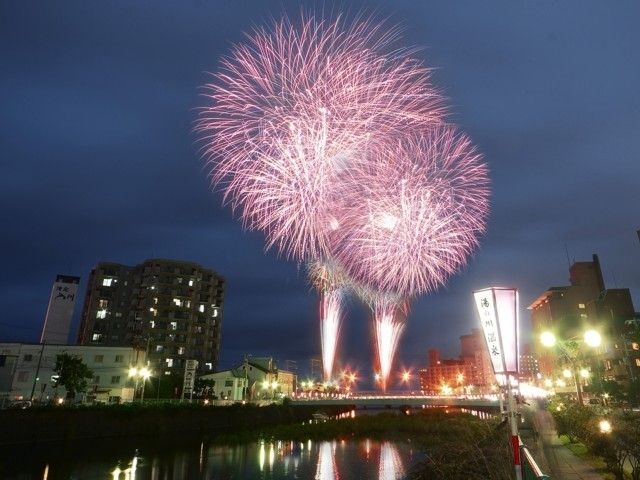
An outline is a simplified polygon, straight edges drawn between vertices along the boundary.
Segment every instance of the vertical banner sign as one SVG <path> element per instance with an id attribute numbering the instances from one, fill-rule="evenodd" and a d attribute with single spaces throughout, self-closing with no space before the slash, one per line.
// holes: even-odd
<path id="1" fill-rule="evenodd" d="M 80 277 L 64 275 L 57 275 L 52 289 L 41 336 L 40 343 L 57 344 L 67 344 L 68 338 L 79 285 Z"/>
<path id="2" fill-rule="evenodd" d="M 183 384 L 182 397 L 183 400 L 188 393 L 190 401 L 192 398 L 194 385 L 195 383 L 195 377 L 198 364 L 198 360 L 187 360 L 185 364 L 184 382 Z"/>
<path id="3" fill-rule="evenodd" d="M 520 458 L 520 451 L 517 420 L 517 406 L 513 394 L 513 388 L 509 378 L 518 374 L 519 347 L 518 343 L 519 331 L 518 321 L 519 303 L 517 289 L 492 287 L 474 292 L 474 298 L 494 371 L 497 377 L 503 377 L 508 399 L 508 416 L 510 425 L 514 467 L 516 479 L 521 480 L 523 477 Z"/>
<path id="4" fill-rule="evenodd" d="M 519 369 L 519 350 L 518 339 L 519 335 L 518 320 L 518 293 L 516 289 L 510 288 L 498 288 L 494 287 L 474 292 L 474 297 L 495 375 L 517 374 Z"/>

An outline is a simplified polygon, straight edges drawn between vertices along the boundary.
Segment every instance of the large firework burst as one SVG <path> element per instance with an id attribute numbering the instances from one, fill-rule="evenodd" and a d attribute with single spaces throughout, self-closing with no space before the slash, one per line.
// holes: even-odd
<path id="1" fill-rule="evenodd" d="M 303 15 L 298 25 L 285 18 L 268 28 L 258 29 L 249 35 L 246 42 L 234 47 L 231 54 L 222 60 L 222 69 L 204 89 L 211 105 L 202 109 L 197 128 L 206 144 L 203 148 L 215 182 L 223 188 L 225 197 L 239 213 L 246 227 L 263 231 L 267 239 L 267 248 L 275 247 L 286 256 L 298 259 L 322 257 L 327 254 L 326 233 L 340 227 L 336 213 L 336 196 L 345 171 L 388 140 L 411 129 L 422 128 L 440 122 L 443 114 L 441 98 L 429 82 L 430 71 L 412 57 L 412 51 L 396 47 L 399 30 L 365 19 L 349 23 L 339 17 L 334 22 Z"/>
<path id="2" fill-rule="evenodd" d="M 339 231 L 332 234 L 334 253 L 353 279 L 379 291 L 394 292 L 406 298 L 433 291 L 464 265 L 469 255 L 478 246 L 478 237 L 484 230 L 488 211 L 489 187 L 488 170 L 481 157 L 467 136 L 456 133 L 452 127 L 437 127 L 417 136 L 399 138 L 391 148 L 382 148 L 374 152 L 375 159 L 352 168 L 353 180 L 341 195 L 342 203 Z"/>

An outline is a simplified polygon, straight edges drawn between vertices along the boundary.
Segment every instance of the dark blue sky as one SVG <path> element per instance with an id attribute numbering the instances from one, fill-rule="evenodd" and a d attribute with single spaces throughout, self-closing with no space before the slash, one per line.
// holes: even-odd
<path id="1" fill-rule="evenodd" d="M 201 104 L 197 89 L 216 68 L 219 57 L 251 27 L 285 11 L 299 12 L 300 3 L 255 1 L 22 1 L 0 3 L 0 286 L 0 340 L 37 340 L 53 279 L 58 272 L 83 276 L 82 289 L 92 266 L 100 260 L 134 264 L 153 256 L 192 260 L 219 271 L 228 281 L 223 337 L 222 365 L 234 364 L 245 352 L 301 361 L 319 352 L 315 298 L 298 266 L 263 251 L 262 237 L 255 233 L 244 233 L 208 186 L 192 135 L 193 109 Z M 540 1 L 532 2 L 433 2 L 409 0 L 350 4 L 351 12 L 363 7 L 406 27 L 407 42 L 425 47 L 421 53 L 428 64 L 437 68 L 435 80 L 451 100 L 453 117 L 475 140 L 491 168 L 493 185 L 492 212 L 487 236 L 466 270 L 453 278 L 445 289 L 415 302 L 401 346 L 400 364 L 419 366 L 425 362 L 427 348 L 435 346 L 457 355 L 457 337 L 476 325 L 470 291 L 495 283 L 520 287 L 523 307 L 548 286 L 568 283 L 565 243 L 572 258 L 588 260 L 594 251 L 600 254 L 607 284 L 630 287 L 640 308 L 640 245 L 634 231 L 640 227 L 640 99 L 639 2 Z M 355 306 L 343 329 L 342 359 L 365 369 L 371 358 L 371 335 L 365 310 Z"/>

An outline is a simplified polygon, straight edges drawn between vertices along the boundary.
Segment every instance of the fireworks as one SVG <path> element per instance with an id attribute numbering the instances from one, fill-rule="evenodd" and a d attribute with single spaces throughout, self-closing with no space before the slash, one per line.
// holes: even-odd
<path id="1" fill-rule="evenodd" d="M 342 227 L 335 235 L 335 256 L 345 265 L 350 276 L 376 290 L 395 292 L 400 295 L 409 297 L 433 291 L 464 265 L 468 256 L 478 246 L 478 235 L 484 231 L 488 208 L 488 170 L 466 135 L 458 134 L 450 127 L 438 127 L 420 136 L 400 139 L 393 147 L 379 150 L 376 159 L 353 173 L 358 180 L 343 194 Z"/>
<path id="2" fill-rule="evenodd" d="M 275 247 L 286 256 L 301 260 L 327 255 L 326 234 L 339 227 L 334 213 L 343 175 L 354 163 L 366 160 L 367 153 L 402 132 L 439 123 L 443 114 L 441 98 L 429 81 L 429 71 L 410 55 L 410 51 L 396 47 L 398 30 L 363 19 L 348 25 L 344 20 L 322 21 L 305 15 L 297 27 L 285 18 L 268 29 L 259 29 L 249 36 L 246 43 L 235 46 L 231 54 L 222 61 L 222 69 L 204 89 L 212 105 L 202 110 L 197 129 L 206 143 L 204 149 L 213 180 L 223 188 L 227 200 L 238 210 L 246 228 L 263 230 L 267 239 L 267 248 Z"/>
<path id="3" fill-rule="evenodd" d="M 444 123 L 445 110 L 441 96 L 431 83 L 429 70 L 414 57 L 415 50 L 399 47 L 399 30 L 361 17 L 350 24 L 341 17 L 328 21 L 304 14 L 296 25 L 287 19 L 253 31 L 222 60 L 220 70 L 205 88 L 208 105 L 202 109 L 196 128 L 204 143 L 203 150 L 213 183 L 223 190 L 225 201 L 230 204 L 246 228 L 264 232 L 267 249 L 274 248 L 283 256 L 310 264 L 309 274 L 320 295 L 320 327 L 325 380 L 331 377 L 342 317 L 342 306 L 347 290 L 355 290 L 372 309 L 382 385 L 386 385 L 411 298 L 433 291 L 464 265 L 469 255 L 478 247 L 478 236 L 484 232 L 488 212 L 489 184 L 487 168 L 469 138 Z"/>
<path id="4" fill-rule="evenodd" d="M 331 260 L 317 261 L 308 263 L 309 277 L 321 296 L 320 305 L 320 329 L 323 371 L 325 381 L 331 380 L 339 335 L 342 312 L 342 303 L 348 287 L 349 280 L 342 271 L 341 267 Z"/>

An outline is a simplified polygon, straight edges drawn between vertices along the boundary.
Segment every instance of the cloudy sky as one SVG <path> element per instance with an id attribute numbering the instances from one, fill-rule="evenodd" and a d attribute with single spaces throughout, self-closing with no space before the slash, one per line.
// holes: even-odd
<path id="1" fill-rule="evenodd" d="M 57 273 L 81 275 L 83 290 L 90 270 L 99 260 L 134 264 L 152 256 L 195 261 L 220 273 L 228 279 L 223 335 L 222 366 L 236 362 L 243 353 L 273 354 L 281 360 L 296 359 L 304 370 L 309 357 L 319 354 L 315 296 L 299 267 L 264 251 L 261 234 L 244 232 L 206 180 L 192 133 L 194 108 L 202 104 L 198 89 L 233 42 L 241 41 L 244 32 L 286 12 L 297 14 L 301 3 L 281 1 L 77 1 L 3 1 L 0 5 L 0 317 L 0 340 L 37 341 L 53 280 Z M 640 244 L 634 230 L 640 228 L 640 54 L 639 3 L 629 1 L 443 2 L 412 0 L 348 4 L 350 13 L 362 9 L 404 25 L 407 43 L 424 47 L 419 55 L 436 70 L 434 79 L 450 99 L 453 120 L 469 133 L 484 154 L 492 172 L 492 215 L 482 246 L 468 266 L 443 289 L 414 303 L 397 364 L 418 367 L 426 362 L 426 349 L 439 346 L 446 354 L 457 355 L 457 338 L 476 325 L 470 291 L 495 283 L 519 286 L 524 306 L 548 286 L 568 283 L 566 247 L 572 260 L 589 260 L 593 252 L 600 255 L 607 286 L 631 287 L 637 309 L 640 304 Z M 341 341 L 342 360 L 365 371 L 372 361 L 371 334 L 366 311 L 353 301 Z M 316 3 L 317 7 L 340 11 L 340 4 Z"/>

